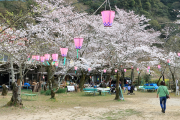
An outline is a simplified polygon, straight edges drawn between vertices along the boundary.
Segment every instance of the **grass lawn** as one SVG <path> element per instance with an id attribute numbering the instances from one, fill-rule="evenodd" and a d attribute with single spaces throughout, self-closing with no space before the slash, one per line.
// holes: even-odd
<path id="1" fill-rule="evenodd" d="M 70 92 L 66 93 L 56 94 L 56 100 L 51 100 L 49 96 L 39 95 L 37 100 L 31 100 L 31 98 L 26 99 L 25 97 L 22 98 L 24 107 L 23 108 L 9 107 L 3 107 L 10 99 L 12 94 L 10 91 L 7 96 L 4 97 L 0 96 L 0 114 L 1 118 L 7 119 L 11 119 L 11 117 L 25 119 L 30 120 L 29 118 L 33 118 L 38 120 L 49 119 L 57 119 L 55 118 L 64 119 L 103 119 L 108 120 L 131 119 L 141 119 L 150 118 L 161 117 L 162 115 L 159 103 L 159 99 L 155 97 L 157 96 L 155 92 L 140 92 L 136 91 L 134 95 L 130 95 L 124 94 L 125 101 L 118 101 L 114 100 L 115 95 L 111 95 L 107 94 L 106 96 L 95 95 L 97 96 L 90 95 L 86 95 L 83 93 Z M 174 93 L 170 93 L 171 97 L 167 102 L 167 110 L 166 115 L 172 116 L 175 118 L 180 116 L 180 96 L 175 96 Z M 163 118 L 166 119 L 166 117 Z"/>

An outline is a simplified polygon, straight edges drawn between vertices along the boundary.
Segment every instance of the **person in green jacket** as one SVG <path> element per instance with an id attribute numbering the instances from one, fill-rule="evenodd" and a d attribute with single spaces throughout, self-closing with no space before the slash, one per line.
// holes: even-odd
<path id="1" fill-rule="evenodd" d="M 166 95 L 169 95 L 169 93 L 167 87 L 165 86 L 165 82 L 163 81 L 161 81 L 160 85 L 157 91 L 157 99 L 159 94 L 160 101 L 160 105 L 162 109 L 162 112 L 165 113 L 166 107 L 166 99 L 167 101 Z M 170 95 L 169 97 L 170 100 Z"/>

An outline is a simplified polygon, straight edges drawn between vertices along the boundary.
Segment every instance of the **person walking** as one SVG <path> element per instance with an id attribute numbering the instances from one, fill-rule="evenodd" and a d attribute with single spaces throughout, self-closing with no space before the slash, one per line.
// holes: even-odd
<path id="1" fill-rule="evenodd" d="M 161 81 L 160 85 L 157 91 L 157 99 L 159 94 L 160 103 L 161 109 L 162 107 L 162 112 L 165 113 L 166 107 L 166 99 L 167 101 L 166 95 L 169 95 L 169 93 L 167 87 L 165 86 L 165 82 L 163 81 Z M 170 100 L 170 95 L 169 97 Z"/>

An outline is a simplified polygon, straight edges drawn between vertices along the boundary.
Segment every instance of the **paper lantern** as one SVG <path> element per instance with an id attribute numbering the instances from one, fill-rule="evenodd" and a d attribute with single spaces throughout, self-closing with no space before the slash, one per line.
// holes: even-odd
<path id="1" fill-rule="evenodd" d="M 49 61 L 50 57 L 50 54 L 45 54 L 44 57 L 45 55 L 45 60 L 48 61 Z"/>
<path id="2" fill-rule="evenodd" d="M 76 46 L 77 52 L 77 59 L 78 57 L 78 50 L 81 49 L 82 45 L 84 39 L 82 38 L 74 38 L 75 48 Z"/>
<path id="3" fill-rule="evenodd" d="M 131 66 L 131 69 L 133 69 L 133 66 Z"/>
<path id="4" fill-rule="evenodd" d="M 62 65 L 65 65 L 66 58 L 68 50 L 68 48 L 60 48 L 61 54 L 63 58 L 64 56 L 64 64 Z"/>
<path id="5" fill-rule="evenodd" d="M 178 53 L 179 58 L 180 57 L 180 53 Z"/>
<path id="6" fill-rule="evenodd" d="M 66 57 L 67 56 L 68 48 L 60 48 L 61 53 L 62 57 Z"/>
<path id="7" fill-rule="evenodd" d="M 28 55 L 28 62 L 30 59 L 30 55 Z"/>
<path id="8" fill-rule="evenodd" d="M 104 73 L 106 73 L 106 70 L 104 68 Z"/>
<path id="9" fill-rule="evenodd" d="M 89 73 L 91 70 L 91 68 L 88 68 Z"/>
<path id="10" fill-rule="evenodd" d="M 84 38 L 74 38 L 74 41 L 76 49 L 81 49 L 82 47 L 82 45 Z"/>
<path id="11" fill-rule="evenodd" d="M 147 72 L 149 72 L 149 69 L 147 69 Z"/>
<path id="12" fill-rule="evenodd" d="M 74 68 L 76 71 L 78 67 L 74 66 Z"/>
<path id="13" fill-rule="evenodd" d="M 75 71 L 75 75 L 78 67 L 74 66 Z"/>
<path id="14" fill-rule="evenodd" d="M 40 56 L 38 54 L 36 57 L 37 62 L 38 61 L 40 60 Z"/>
<path id="15" fill-rule="evenodd" d="M 115 73 L 117 73 L 117 70 L 115 68 Z"/>
<path id="16" fill-rule="evenodd" d="M 36 56 L 34 55 L 32 55 L 32 60 L 35 60 L 36 58 Z"/>
<path id="17" fill-rule="evenodd" d="M 58 67 L 58 62 L 55 62 L 55 66 Z"/>
<path id="18" fill-rule="evenodd" d="M 43 56 L 40 57 L 42 63 L 43 62 L 45 61 L 45 57 Z"/>
<path id="19" fill-rule="evenodd" d="M 158 69 L 162 68 L 160 67 L 162 66 L 158 65 Z"/>
<path id="20" fill-rule="evenodd" d="M 139 71 L 139 68 L 137 68 L 137 71 Z"/>
<path id="21" fill-rule="evenodd" d="M 54 62 L 57 62 L 58 60 L 58 54 L 52 54 L 52 58 Z"/>
<path id="22" fill-rule="evenodd" d="M 126 72 L 126 69 L 124 69 L 124 72 Z"/>
<path id="23" fill-rule="evenodd" d="M 115 11 L 107 10 L 103 11 L 101 13 L 103 21 L 104 27 L 111 27 L 115 16 Z"/>
<path id="24" fill-rule="evenodd" d="M 168 58 L 167 63 L 170 63 L 170 60 Z"/>
<path id="25" fill-rule="evenodd" d="M 45 54 L 44 57 L 45 55 L 45 60 L 46 60 L 48 65 L 50 65 L 48 62 L 50 58 L 50 54 Z"/>
<path id="26" fill-rule="evenodd" d="M 150 70 L 150 66 L 148 66 L 148 70 Z"/>

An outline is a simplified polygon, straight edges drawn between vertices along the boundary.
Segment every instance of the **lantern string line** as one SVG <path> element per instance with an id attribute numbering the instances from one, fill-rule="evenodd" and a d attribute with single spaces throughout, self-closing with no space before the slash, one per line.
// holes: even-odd
<path id="1" fill-rule="evenodd" d="M 103 6 L 106 1 L 107 3 L 107 0 L 105 0 L 102 4 L 92 15 L 93 15 Z"/>
<path id="2" fill-rule="evenodd" d="M 77 49 L 77 59 L 78 57 L 78 50 L 80 49 Z"/>
<path id="3" fill-rule="evenodd" d="M 111 11 L 111 8 L 109 0 L 108 1 L 110 9 Z"/>
<path id="4" fill-rule="evenodd" d="M 107 1 L 107 0 L 106 0 L 105 9 L 106 11 Z"/>
<path id="5" fill-rule="evenodd" d="M 65 65 L 66 59 L 66 57 L 64 57 L 64 64 L 62 65 Z"/>

